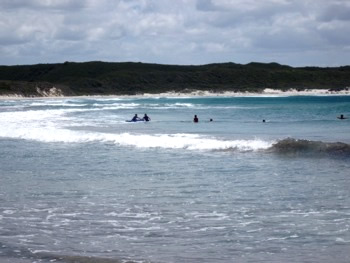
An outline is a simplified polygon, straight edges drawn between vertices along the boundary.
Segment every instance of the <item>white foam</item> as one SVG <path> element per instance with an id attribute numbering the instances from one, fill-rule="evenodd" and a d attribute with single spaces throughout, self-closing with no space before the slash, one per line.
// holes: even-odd
<path id="1" fill-rule="evenodd" d="M 38 141 L 50 143 L 51 142 L 76 143 L 95 142 L 112 143 L 125 146 L 132 146 L 142 148 L 186 149 L 188 150 L 207 151 L 215 150 L 220 151 L 257 151 L 271 147 L 273 142 L 270 142 L 257 139 L 247 140 L 226 140 L 219 138 L 205 136 L 194 134 L 141 134 L 124 132 L 122 133 L 110 133 L 94 132 L 78 130 L 71 130 L 65 127 L 77 125 L 73 118 L 66 116 L 67 112 L 85 111 L 80 109 L 59 109 L 55 110 L 46 110 L 26 111 L 4 112 L 0 113 L 0 137 Z"/>
<path id="2" fill-rule="evenodd" d="M 190 108 L 194 107 L 194 104 L 190 103 L 175 103 L 174 106 L 177 107 L 186 107 Z M 172 104 L 168 105 L 170 104 L 167 105 L 172 106 Z"/>
<path id="3" fill-rule="evenodd" d="M 336 238 L 335 242 L 336 241 L 338 243 L 350 243 L 350 240 L 346 240 L 342 238 Z"/>
<path id="4" fill-rule="evenodd" d="M 268 148 L 272 145 L 267 142 L 259 140 L 232 140 L 230 141 L 220 140 L 213 138 L 206 138 L 198 135 L 186 134 L 160 134 L 156 135 L 121 133 L 123 134 L 102 134 L 96 135 L 95 139 L 99 140 L 112 142 L 121 145 L 128 145 L 143 148 L 156 148 L 179 149 L 198 150 L 202 151 L 215 150 L 227 150 L 250 151 L 255 151 Z"/>
<path id="5" fill-rule="evenodd" d="M 16 211 L 12 210 L 5 210 L 4 209 L 3 214 L 7 214 L 10 215 L 16 213 Z"/>
<path id="6" fill-rule="evenodd" d="M 134 103 L 122 103 L 104 104 L 96 103 L 91 106 L 96 107 L 100 107 L 102 109 L 132 109 L 140 107 L 140 104 Z"/>
<path id="7" fill-rule="evenodd" d="M 142 134 L 120 133 L 115 134 L 109 133 L 105 133 L 78 131 L 58 128 L 49 125 L 40 127 L 42 126 L 31 127 L 24 129 L 2 129 L 0 132 L 0 137 L 5 137 L 39 141 L 44 142 L 82 143 L 87 142 L 101 142 L 112 143 L 125 146 L 132 146 L 142 148 L 154 148 L 177 149 L 199 150 L 203 151 L 214 150 L 227 150 L 250 151 L 255 151 L 269 148 L 272 144 L 271 142 L 263 141 L 258 139 L 250 140 L 222 140 L 214 138 L 207 138 L 202 136 L 190 134 Z"/>

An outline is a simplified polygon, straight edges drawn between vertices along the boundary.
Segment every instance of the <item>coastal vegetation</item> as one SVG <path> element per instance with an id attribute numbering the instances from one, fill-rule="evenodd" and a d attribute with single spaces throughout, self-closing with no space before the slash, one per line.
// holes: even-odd
<path id="1" fill-rule="evenodd" d="M 108 95 L 131 95 L 148 93 L 179 92 L 186 93 L 194 91 L 208 91 L 217 93 L 226 92 L 262 92 L 265 88 L 283 90 L 295 89 L 301 91 L 307 89 L 324 89 L 336 91 L 350 88 L 350 66 L 320 68 L 322 67 L 292 67 L 275 63 L 257 63 L 253 62 L 245 65 L 232 63 L 228 63 L 201 65 L 167 65 L 127 62 L 121 63 L 96 62 L 83 63 L 69 62 L 54 64 L 21 65 L 13 66 L 0 66 L 0 95 L 15 95 L 28 97 L 35 96 L 51 96 Z"/>

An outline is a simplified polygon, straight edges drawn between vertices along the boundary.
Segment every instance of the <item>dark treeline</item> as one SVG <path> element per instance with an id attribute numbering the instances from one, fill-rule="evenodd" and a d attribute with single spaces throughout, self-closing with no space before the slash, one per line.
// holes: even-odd
<path id="1" fill-rule="evenodd" d="M 326 68 L 314 67 L 301 67 L 297 68 L 273 63 L 250 63 L 245 65 L 232 63 L 213 64 L 194 66 L 166 65 L 127 62 L 126 63 L 88 62 L 82 63 L 67 62 L 59 64 L 40 64 L 34 65 L 0 66 L 0 95 L 7 95 L 16 94 L 24 96 L 40 96 L 38 90 L 47 92 L 53 87 L 62 91 L 63 95 L 128 95 L 148 93 L 174 92 L 190 92 L 196 90 L 202 90 L 220 93 L 226 91 L 241 92 L 245 91 L 252 92 L 260 92 L 266 88 L 285 90 L 292 89 L 302 90 L 307 89 L 318 89 L 341 90 L 350 87 L 350 66 Z"/>

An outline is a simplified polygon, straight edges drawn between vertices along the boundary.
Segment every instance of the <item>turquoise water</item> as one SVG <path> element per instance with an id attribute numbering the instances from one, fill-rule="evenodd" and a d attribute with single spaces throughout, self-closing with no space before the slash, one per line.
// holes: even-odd
<path id="1" fill-rule="evenodd" d="M 67 262 L 96 262 L 107 262 L 106 259 L 142 262 L 350 262 L 350 119 L 338 120 L 340 113 L 350 117 L 350 96 L 296 96 L 292 97 L 221 97 L 169 98 L 165 97 L 149 98 L 73 98 L 0 100 L 0 262 L 53 262 L 60 258 Z M 150 122 L 127 123 L 136 112 L 141 118 L 145 112 L 152 118 Z M 191 122 L 195 113 L 199 118 L 199 124 Z"/>

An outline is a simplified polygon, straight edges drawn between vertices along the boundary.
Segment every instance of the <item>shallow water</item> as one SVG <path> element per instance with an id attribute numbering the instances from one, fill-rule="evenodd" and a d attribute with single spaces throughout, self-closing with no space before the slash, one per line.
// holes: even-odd
<path id="1" fill-rule="evenodd" d="M 350 258 L 350 162 L 350 120 L 337 120 L 338 115 L 350 116 L 350 96 L 345 96 L 320 97 L 168 98 L 81 98 L 10 100 L 0 101 L 0 259 L 28 262 L 50 262 L 61 259 L 66 262 L 104 262 L 108 259 L 140 262 L 349 262 Z M 148 123 L 126 123 L 135 114 L 147 113 L 153 119 Z M 194 114 L 199 115 L 199 124 L 191 123 Z"/>

